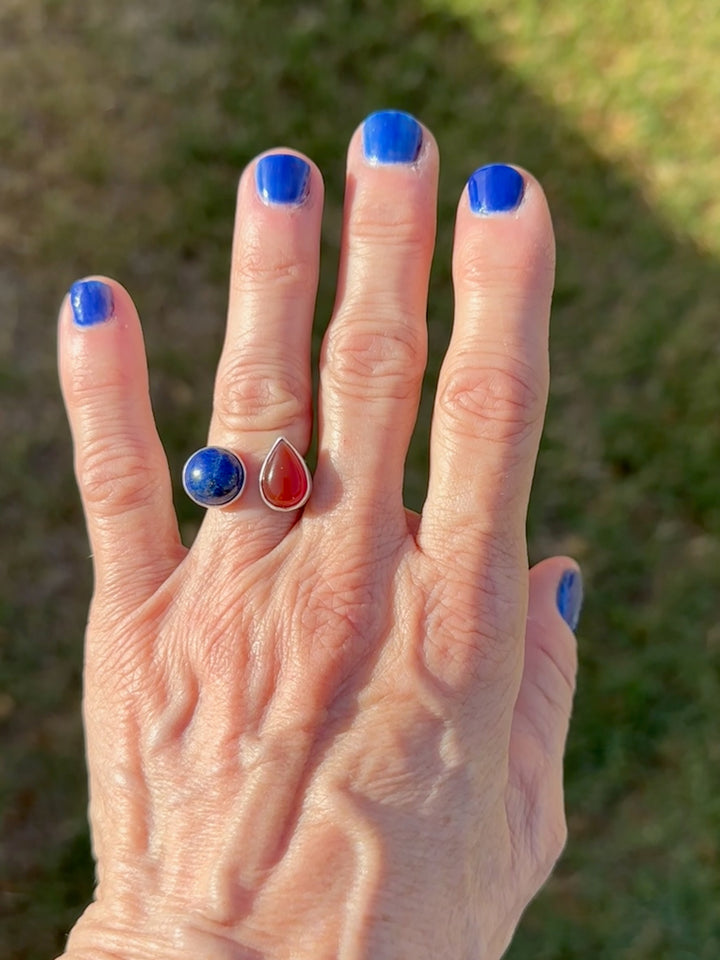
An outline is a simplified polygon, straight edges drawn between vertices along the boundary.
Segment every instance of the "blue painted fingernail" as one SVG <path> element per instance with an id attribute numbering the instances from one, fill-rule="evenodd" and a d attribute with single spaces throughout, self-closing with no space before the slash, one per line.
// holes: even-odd
<path id="1" fill-rule="evenodd" d="M 557 591 L 557 606 L 560 614 L 574 632 L 577 628 L 583 601 L 583 587 L 582 576 L 579 570 L 568 570 L 563 575 L 559 583 Z"/>
<path id="2" fill-rule="evenodd" d="M 112 290 L 106 283 L 96 280 L 83 280 L 74 283 L 70 288 L 69 297 L 75 324 L 81 327 L 89 327 L 105 322 L 112 316 L 114 308 Z"/>
<path id="3" fill-rule="evenodd" d="M 524 194 L 524 180 L 520 173 L 512 167 L 504 164 L 491 164 L 478 169 L 468 179 L 468 191 L 470 208 L 474 214 L 489 215 L 511 212 L 519 206 Z"/>
<path id="4" fill-rule="evenodd" d="M 412 116 L 402 111 L 390 110 L 382 110 L 374 113 L 367 117 L 362 127 L 364 156 L 370 163 L 381 164 L 405 164 L 414 162 L 418 157 L 422 141 L 422 127 Z"/>
<path id="5" fill-rule="evenodd" d="M 262 158 L 257 162 L 255 170 L 256 186 L 259 195 L 264 202 L 269 204 L 300 205 L 308 197 L 310 176 L 310 166 L 305 160 L 294 155 L 286 154 L 272 154 Z"/>

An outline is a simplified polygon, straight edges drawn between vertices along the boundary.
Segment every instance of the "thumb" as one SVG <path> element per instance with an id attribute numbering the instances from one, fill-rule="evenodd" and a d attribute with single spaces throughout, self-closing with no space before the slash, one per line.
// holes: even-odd
<path id="1" fill-rule="evenodd" d="M 574 694 L 577 669 L 577 647 L 574 632 L 578 623 L 582 601 L 582 578 L 578 565 L 567 557 L 552 557 L 531 568 L 529 576 L 529 600 L 526 628 L 523 675 L 514 711 L 513 734 L 532 738 L 545 761 L 552 760 L 561 766 Z"/>
<path id="2" fill-rule="evenodd" d="M 564 846 L 566 832 L 563 796 L 563 759 L 577 674 L 577 652 L 574 630 L 577 626 L 582 600 L 582 579 L 578 564 L 566 557 L 548 558 L 531 569 L 529 579 L 529 602 L 526 628 L 524 669 L 512 721 L 509 764 L 508 812 L 511 828 L 520 836 L 532 836 L 533 859 L 545 878 Z"/>

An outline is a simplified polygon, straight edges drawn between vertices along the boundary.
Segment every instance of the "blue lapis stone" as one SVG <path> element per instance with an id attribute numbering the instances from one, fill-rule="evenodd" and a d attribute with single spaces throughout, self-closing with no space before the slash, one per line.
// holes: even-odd
<path id="1" fill-rule="evenodd" d="M 223 448 L 210 446 L 200 449 L 189 458 L 183 469 L 183 486 L 187 495 L 196 503 L 204 507 L 226 505 L 241 495 L 245 484 L 246 473 L 243 463 L 234 453 Z"/>

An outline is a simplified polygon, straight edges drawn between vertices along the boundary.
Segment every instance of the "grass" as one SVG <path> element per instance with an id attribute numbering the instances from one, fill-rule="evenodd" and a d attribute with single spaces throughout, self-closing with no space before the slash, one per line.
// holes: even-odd
<path id="1" fill-rule="evenodd" d="M 452 316 L 448 265 L 454 205 L 466 175 L 483 161 L 509 159 L 531 168 L 545 183 L 555 216 L 560 260 L 553 323 L 553 392 L 529 521 L 532 557 L 568 550 L 581 559 L 587 582 L 587 603 L 580 632 L 581 674 L 566 769 L 571 843 L 553 879 L 528 912 L 509 955 L 512 960 L 714 960 L 720 953 L 720 620 L 720 211 L 719 74 L 714 70 L 720 26 L 712 0 L 591 4 L 574 0 L 475 0 L 280 2 L 201 0 L 83 4 L 78 0 L 6 0 L 0 15 L 0 116 L 0 428 L 3 444 L 0 511 L 6 546 L 0 557 L 0 910 L 4 955 L 15 960 L 48 960 L 91 893 L 79 703 L 82 632 L 90 585 L 90 569 L 55 376 L 53 319 L 60 293 L 75 276 L 92 271 L 116 274 L 133 291 L 145 320 L 156 414 L 175 476 L 187 451 L 203 437 L 222 326 L 234 188 L 238 172 L 254 153 L 283 141 L 310 153 L 326 175 L 328 201 L 317 331 L 329 315 L 337 256 L 345 146 L 355 124 L 371 109 L 391 104 L 416 112 L 438 136 L 442 159 L 438 255 L 431 287 L 429 384 L 409 462 L 407 500 L 418 507 L 425 481 L 429 400 Z M 192 539 L 198 514 L 178 496 L 183 531 Z"/>

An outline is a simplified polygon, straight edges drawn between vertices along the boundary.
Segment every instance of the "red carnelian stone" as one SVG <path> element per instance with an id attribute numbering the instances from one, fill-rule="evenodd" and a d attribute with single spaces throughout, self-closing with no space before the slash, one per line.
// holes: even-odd
<path id="1" fill-rule="evenodd" d="M 304 464 L 300 457 L 288 443 L 281 439 L 269 455 L 263 467 L 260 483 L 263 496 L 272 506 L 282 509 L 291 509 L 301 503 L 307 494 L 309 483 Z"/>

